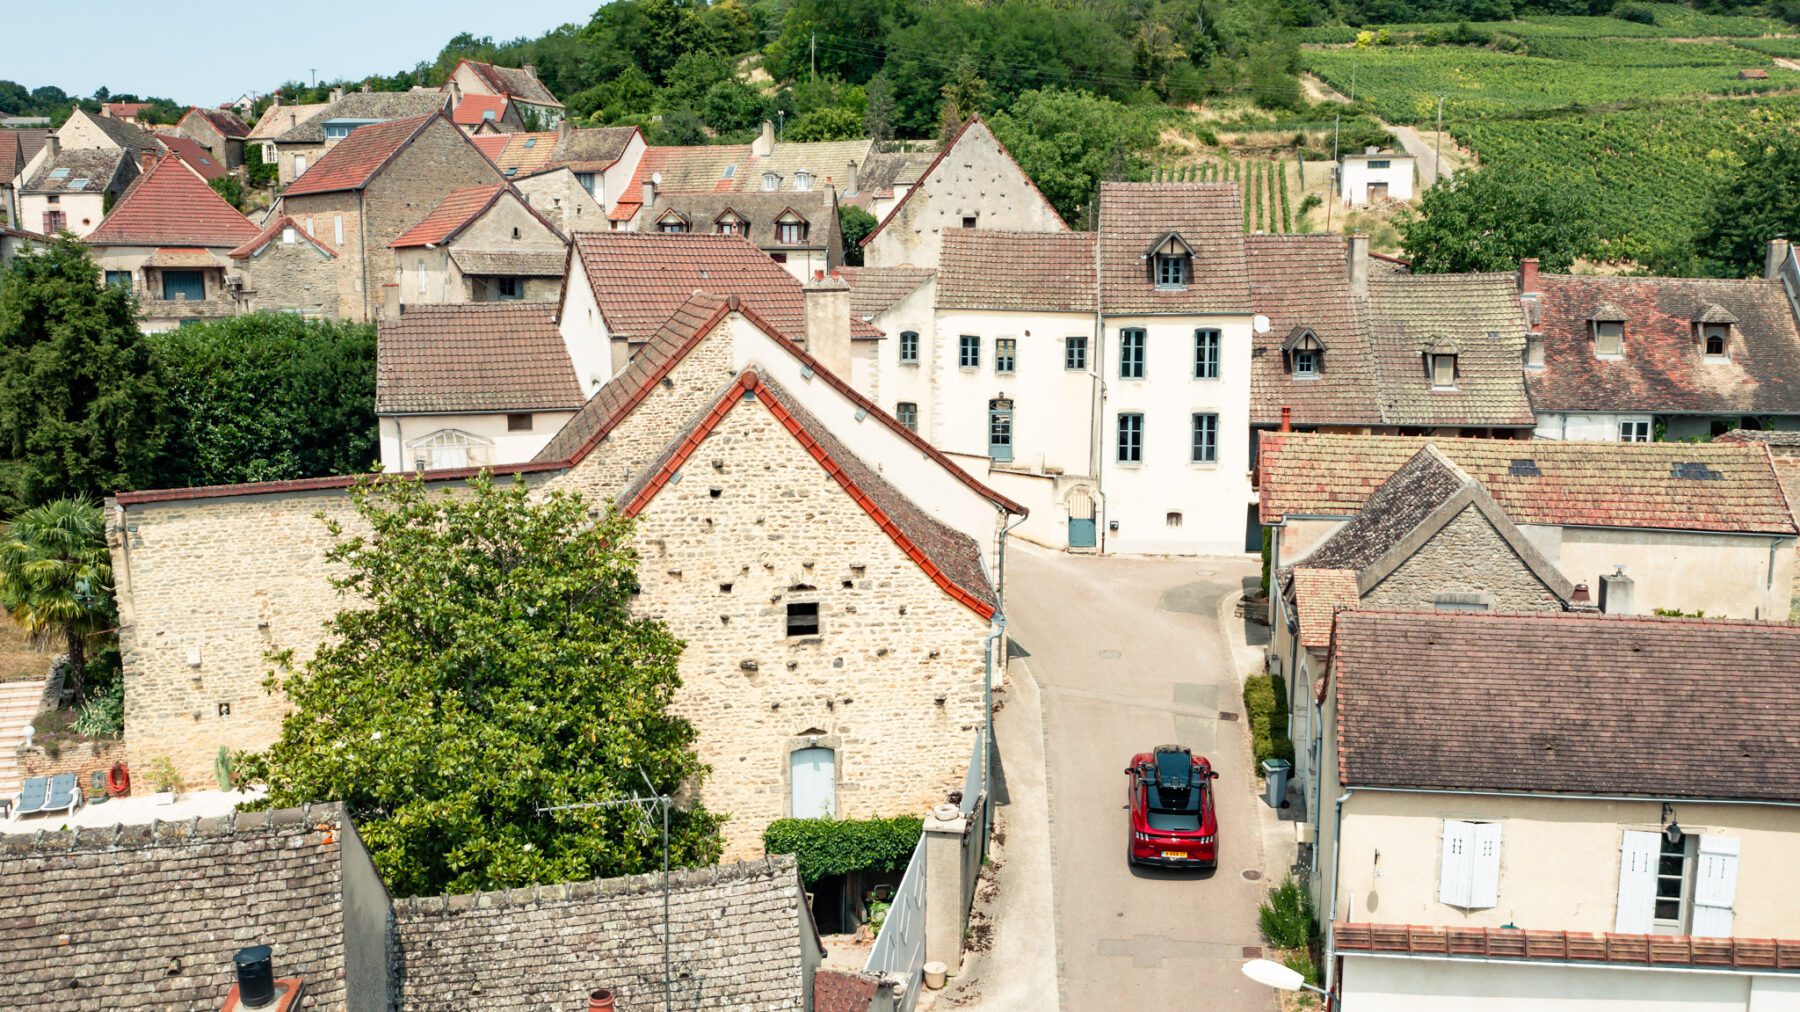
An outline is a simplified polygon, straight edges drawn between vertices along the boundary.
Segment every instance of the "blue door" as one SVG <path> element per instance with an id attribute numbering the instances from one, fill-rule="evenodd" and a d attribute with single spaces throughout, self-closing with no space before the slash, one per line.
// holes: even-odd
<path id="1" fill-rule="evenodd" d="M 1094 500 L 1084 491 L 1078 490 L 1069 497 L 1068 544 L 1069 548 L 1093 548 L 1097 546 L 1097 532 Z"/>
<path id="2" fill-rule="evenodd" d="M 203 301 L 205 297 L 204 274 L 198 270 L 162 270 L 161 275 L 164 300 L 173 301 L 184 297 L 189 301 Z"/>
<path id="3" fill-rule="evenodd" d="M 990 400 L 989 413 L 989 455 L 992 460 L 998 462 L 1009 462 L 1013 460 L 1013 422 L 1012 401 L 1004 399 Z"/>

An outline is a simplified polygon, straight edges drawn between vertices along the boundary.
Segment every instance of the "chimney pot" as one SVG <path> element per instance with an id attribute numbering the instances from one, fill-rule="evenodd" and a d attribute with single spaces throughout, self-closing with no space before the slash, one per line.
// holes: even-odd
<path id="1" fill-rule="evenodd" d="M 1584 583 L 1576 583 L 1571 596 L 1571 603 L 1576 605 L 1583 606 L 1590 605 L 1592 602 L 1588 584 Z"/>
<path id="2" fill-rule="evenodd" d="M 1535 258 L 1525 258 L 1520 261 L 1520 288 L 1521 294 L 1533 294 L 1539 292 L 1539 260 Z"/>
<path id="3" fill-rule="evenodd" d="M 614 993 L 611 988 L 599 988 L 590 993 L 588 1008 L 589 1012 L 615 1012 L 616 1007 Z"/>
<path id="4" fill-rule="evenodd" d="M 331 102 L 336 102 L 340 100 L 344 97 L 343 87 L 339 86 L 331 89 L 329 93 L 329 98 Z"/>
<path id="5" fill-rule="evenodd" d="M 240 1006 L 247 1008 L 265 1008 L 274 1003 L 275 995 L 271 947 L 263 945 L 241 948 L 234 956 L 235 971 L 238 985 Z"/>
<path id="6" fill-rule="evenodd" d="M 1291 431 L 1291 407 L 1284 405 L 1281 409 L 1281 416 L 1280 431 L 1285 432 Z"/>
<path id="7" fill-rule="evenodd" d="M 1769 241 L 1767 247 L 1765 267 L 1765 280 L 1779 280 L 1782 268 L 1788 258 L 1790 243 L 1784 238 L 1776 238 Z"/>

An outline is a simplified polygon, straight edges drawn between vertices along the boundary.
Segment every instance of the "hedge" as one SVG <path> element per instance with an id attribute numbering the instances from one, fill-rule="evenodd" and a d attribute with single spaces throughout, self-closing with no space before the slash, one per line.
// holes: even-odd
<path id="1" fill-rule="evenodd" d="M 1292 761 L 1294 756 L 1293 743 L 1287 738 L 1287 723 L 1288 713 L 1285 703 L 1285 687 L 1280 677 L 1271 675 L 1253 675 L 1246 679 L 1243 692 L 1246 715 L 1251 726 L 1254 764 L 1259 776 L 1262 770 L 1261 763 L 1266 759 L 1277 758 Z"/>
<path id="2" fill-rule="evenodd" d="M 825 877 L 859 871 L 899 871 L 906 867 L 921 837 L 923 818 L 916 816 L 898 816 L 890 818 L 854 819 L 781 819 L 773 822 L 764 830 L 763 839 L 766 853 L 795 855 L 800 873 L 809 885 Z"/>

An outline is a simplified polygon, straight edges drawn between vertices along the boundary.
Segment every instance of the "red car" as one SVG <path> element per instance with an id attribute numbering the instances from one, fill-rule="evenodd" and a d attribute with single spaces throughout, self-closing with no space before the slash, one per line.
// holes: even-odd
<path id="1" fill-rule="evenodd" d="M 1204 757 L 1197 756 L 1181 746 L 1159 746 L 1153 752 L 1136 754 L 1128 768 L 1129 829 L 1128 860 L 1130 864 L 1205 869 L 1217 867 L 1217 823 L 1211 782 L 1219 776 Z"/>

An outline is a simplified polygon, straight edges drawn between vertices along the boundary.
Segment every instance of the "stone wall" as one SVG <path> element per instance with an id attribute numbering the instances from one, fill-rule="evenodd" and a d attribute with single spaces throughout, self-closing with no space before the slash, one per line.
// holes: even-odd
<path id="1" fill-rule="evenodd" d="M 498 170 L 448 119 L 436 118 L 369 183 L 364 194 L 365 233 L 363 238 L 368 276 L 376 286 L 393 277 L 396 269 L 395 251 L 388 244 L 427 216 L 452 189 L 504 181 Z M 370 302 L 371 312 L 379 310 L 379 297 Z"/>
<path id="2" fill-rule="evenodd" d="M 280 212 L 292 217 L 313 235 L 334 249 L 339 254 L 333 262 L 338 318 L 362 321 L 368 319 L 380 308 L 379 286 L 390 278 L 386 275 L 366 274 L 362 254 L 366 238 L 359 209 L 361 205 L 358 193 L 351 191 L 283 197 Z M 366 294 L 368 311 L 365 315 L 365 285 L 370 289 Z M 338 243 L 340 221 L 343 241 Z"/>
<path id="3" fill-rule="evenodd" d="M 46 749 L 39 745 L 21 746 L 16 750 L 20 779 L 76 773 L 79 787 L 85 795 L 92 781 L 92 775 L 97 772 L 104 773 L 115 763 L 125 761 L 126 755 L 123 741 L 114 739 L 62 743 L 55 758 L 50 757 Z M 154 789 L 149 784 L 133 781 L 133 791 L 141 794 Z"/>
<path id="4" fill-rule="evenodd" d="M 238 261 L 246 282 L 246 311 L 296 311 L 308 316 L 335 320 L 339 317 L 341 305 L 338 289 L 340 259 L 328 255 L 297 234 L 294 242 L 284 242 L 279 235 L 254 256 Z"/>
<path id="5" fill-rule="evenodd" d="M 1563 606 L 1553 591 L 1540 581 L 1476 505 L 1471 504 L 1463 509 L 1413 554 L 1362 598 L 1362 608 L 1429 609 L 1445 595 L 1468 595 L 1455 600 L 1485 603 L 1490 611 L 1511 612 L 1558 611 Z"/>
<path id="6" fill-rule="evenodd" d="M 399 990 L 398 1009 L 582 1009 L 594 988 L 613 988 L 621 1010 L 662 1008 L 663 903 L 661 874 L 644 875 L 471 895 L 398 900 L 394 905 L 396 951 L 403 977 Z M 818 959 L 818 943 L 803 907 L 804 897 L 792 857 L 672 872 L 670 882 L 670 961 L 675 981 L 674 1006 L 681 1009 L 798 1010 L 805 1008 L 803 979 Z"/>
<path id="7" fill-rule="evenodd" d="M 515 186 L 526 196 L 532 207 L 551 221 L 566 237 L 577 231 L 600 231 L 610 228 L 605 209 L 579 183 L 572 172 L 565 168 L 515 180 Z"/>
<path id="8" fill-rule="evenodd" d="M 939 589 L 757 399 L 736 404 L 688 461 L 683 481 L 666 486 L 639 514 L 639 612 L 661 618 L 688 643 L 680 662 L 683 684 L 675 705 L 700 728 L 699 754 L 713 769 L 702 793 L 708 807 L 732 815 L 725 828 L 728 858 L 761 852 L 760 832 L 770 821 L 790 815 L 789 753 L 814 744 L 836 749 L 837 814 L 850 818 L 923 812 L 961 782 L 982 710 L 982 640 L 989 623 Z M 819 604 L 820 635 L 797 637 L 786 634 L 789 601 Z"/>

